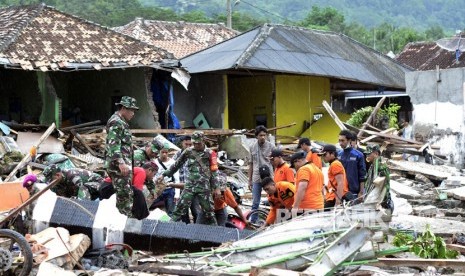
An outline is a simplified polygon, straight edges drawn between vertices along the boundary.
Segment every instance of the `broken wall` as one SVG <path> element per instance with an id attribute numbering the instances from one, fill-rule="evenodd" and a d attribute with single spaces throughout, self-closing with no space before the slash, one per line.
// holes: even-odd
<path id="1" fill-rule="evenodd" d="M 174 81 L 174 112 L 181 123 L 182 121 L 185 127 L 193 127 L 194 125 L 193 121 L 198 114 L 203 113 L 210 127 L 215 128 L 228 128 L 228 126 L 224 124 L 225 111 L 226 101 L 227 101 L 225 85 L 223 75 L 215 74 L 193 74 L 189 83 L 188 92 L 178 82 Z"/>
<path id="2" fill-rule="evenodd" d="M 411 99 L 413 107 L 413 124 L 414 132 L 417 138 L 441 146 L 440 153 L 448 156 L 451 163 L 459 167 L 463 167 L 465 154 L 465 143 L 463 134 L 465 129 L 465 107 L 464 98 L 465 68 L 457 68 L 435 71 L 419 71 L 406 73 L 406 80 L 407 92 Z"/>
<path id="3" fill-rule="evenodd" d="M 97 71 L 95 70 L 72 72 L 53 72 L 49 73 L 53 83 L 54 88 L 58 97 L 62 99 L 63 113 L 71 113 L 74 109 L 79 108 L 83 121 L 101 120 L 105 124 L 116 108 L 114 104 L 120 97 L 127 95 L 135 98 L 140 109 L 136 113 L 129 125 L 133 128 L 155 128 L 156 124 L 149 102 L 145 81 L 144 69 L 138 68 L 123 69 L 125 70 L 117 69 Z"/>
<path id="4" fill-rule="evenodd" d="M 287 136 L 301 136 L 305 131 L 309 137 L 323 141 L 336 137 L 338 133 L 331 128 L 323 130 L 324 125 L 316 127 L 312 125 L 307 132 L 308 125 L 312 124 L 314 114 L 323 113 L 324 109 L 322 105 L 323 99 L 330 103 L 330 82 L 328 78 L 308 76 L 282 75 L 276 76 L 276 126 L 286 125 L 295 122 L 297 125 L 287 128 L 278 130 L 276 134 Z"/>
<path id="5" fill-rule="evenodd" d="M 39 117 L 41 113 L 42 105 L 41 95 L 38 86 L 38 82 L 36 72 L 30 71 L 0 69 L 0 120 L 34 123 L 39 123 Z"/>

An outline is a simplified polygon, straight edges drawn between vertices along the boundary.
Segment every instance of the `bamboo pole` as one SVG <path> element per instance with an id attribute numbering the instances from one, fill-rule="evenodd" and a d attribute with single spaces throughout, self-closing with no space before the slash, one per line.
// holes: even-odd
<path id="1" fill-rule="evenodd" d="M 218 248 L 213 250 L 202 252 L 194 252 L 189 254 L 189 256 L 194 257 L 198 257 L 209 254 L 215 254 L 229 252 L 235 252 L 250 251 L 266 247 L 295 242 L 306 240 L 311 238 L 315 238 L 327 236 L 335 234 L 341 234 L 348 229 L 341 229 L 339 230 L 331 231 L 322 233 L 314 234 L 304 234 L 297 237 L 287 237 L 280 239 L 257 244 L 252 246 L 246 246 L 227 248 Z M 178 254 L 169 254 L 164 257 L 167 258 L 177 258 L 182 257 L 180 258 L 187 256 L 183 253 Z"/>
<path id="2" fill-rule="evenodd" d="M 18 170 L 24 167 L 31 157 L 31 153 L 29 151 L 13 170 L 5 179 L 4 182 L 8 182 L 16 173 Z M 38 149 L 42 142 L 46 140 L 51 133 L 52 133 L 56 126 L 55 127 L 55 123 L 52 123 L 49 127 L 43 134 L 35 145 L 32 146 Z"/>

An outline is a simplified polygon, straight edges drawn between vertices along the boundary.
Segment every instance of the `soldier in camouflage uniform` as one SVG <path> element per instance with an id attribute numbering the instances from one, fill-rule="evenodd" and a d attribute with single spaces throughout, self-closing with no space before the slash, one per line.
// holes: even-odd
<path id="1" fill-rule="evenodd" d="M 157 158 L 159 154 L 159 152 L 163 147 L 163 146 L 158 140 L 154 139 L 153 139 L 151 143 L 147 144 L 144 149 L 138 149 L 134 150 L 134 167 L 142 167 L 145 163 Z"/>
<path id="2" fill-rule="evenodd" d="M 98 198 L 98 188 L 103 182 L 103 177 L 97 174 L 87 170 L 77 168 L 61 169 L 55 164 L 44 169 L 43 174 L 46 181 L 50 182 L 56 179 L 59 179 L 59 183 L 51 189 L 54 192 L 59 196 L 68 197 L 68 198 L 75 197 L 79 199 L 93 200 Z"/>
<path id="3" fill-rule="evenodd" d="M 215 197 L 222 196 L 218 186 L 217 178 L 218 170 L 216 162 L 216 154 L 205 146 L 203 139 L 204 136 L 202 131 L 197 131 L 192 134 L 193 147 L 185 149 L 181 155 L 171 167 L 160 176 L 158 180 L 161 181 L 165 175 L 170 177 L 186 163 L 188 172 L 184 189 L 181 194 L 180 198 L 172 216 L 172 221 L 179 221 L 182 215 L 186 213 L 192 202 L 193 198 L 197 197 L 199 203 L 202 210 L 205 215 L 205 223 L 212 225 L 217 224 L 214 212 L 214 206 L 212 192 L 213 190 Z"/>
<path id="4" fill-rule="evenodd" d="M 119 105 L 119 110 L 112 115 L 108 121 L 106 127 L 107 135 L 105 149 L 105 167 L 116 191 L 116 206 L 120 213 L 132 218 L 133 192 L 131 186 L 133 174 L 133 161 L 132 138 L 128 123 L 133 118 L 135 110 L 139 109 L 134 98 L 127 96 L 123 96 L 120 102 L 115 105 Z"/>
<path id="5" fill-rule="evenodd" d="M 381 202 L 381 206 L 386 209 L 391 210 L 391 215 L 394 210 L 394 204 L 391 198 L 390 193 L 390 171 L 386 164 L 382 162 L 381 157 L 381 151 L 379 145 L 373 144 L 375 145 L 368 145 L 365 152 L 367 156 L 366 160 L 371 163 L 372 163 L 368 171 L 367 178 L 365 185 L 365 196 L 373 190 L 374 186 L 374 181 L 378 176 L 385 177 L 384 183 L 384 187 L 386 190 L 385 196 Z"/>

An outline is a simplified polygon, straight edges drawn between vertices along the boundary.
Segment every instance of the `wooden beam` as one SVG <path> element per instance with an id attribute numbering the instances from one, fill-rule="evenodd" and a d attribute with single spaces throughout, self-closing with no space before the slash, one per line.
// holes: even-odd
<path id="1" fill-rule="evenodd" d="M 369 141 L 378 137 L 378 135 L 372 135 L 360 141 L 363 145 L 364 144 Z M 395 130 L 397 129 L 394 128 L 391 128 L 384 130 L 379 133 L 387 134 L 394 131 Z"/>
<path id="2" fill-rule="evenodd" d="M 205 135 L 232 135 L 238 133 L 242 134 L 244 132 L 240 131 L 233 130 L 213 129 L 131 129 L 131 133 L 134 134 L 187 134 L 185 135 L 191 134 L 195 131 L 203 131 Z"/>
<path id="3" fill-rule="evenodd" d="M 64 131 L 68 131 L 72 129 L 80 128 L 88 126 L 97 125 L 95 124 L 100 124 L 101 122 L 100 120 L 96 120 L 96 121 L 89 122 L 81 124 L 71 126 L 62 128 L 60 130 Z"/>
<path id="4" fill-rule="evenodd" d="M 377 104 L 370 115 L 362 126 L 360 130 L 357 135 L 358 138 L 361 138 L 365 129 L 366 129 L 368 123 L 369 125 L 371 122 L 375 117 L 379 109 L 380 109 L 386 98 L 386 96 L 383 96 L 378 102 Z"/>
<path id="5" fill-rule="evenodd" d="M 69 131 L 78 139 L 78 140 L 92 155 L 96 157 L 102 158 L 104 157 L 98 154 L 91 148 L 90 147 L 80 135 L 80 134 L 77 133 L 76 130 L 73 129 Z"/>
<path id="6" fill-rule="evenodd" d="M 465 260 L 451 259 L 431 259 L 409 258 L 378 258 L 378 261 L 384 265 L 389 266 L 399 266 L 403 267 L 412 266 L 417 267 L 419 266 L 424 267 L 428 266 L 441 267 L 462 268 L 465 267 Z"/>
<path id="7" fill-rule="evenodd" d="M 337 115 L 332 109 L 328 103 L 324 100 L 323 100 L 322 104 L 328 113 L 330 115 L 341 130 L 345 130 L 347 129 L 346 127 L 340 119 L 339 119 Z"/>
<path id="8" fill-rule="evenodd" d="M 414 140 L 408 139 L 407 139 L 394 135 L 385 134 L 383 133 L 366 130 L 365 131 L 365 132 L 371 135 L 375 135 L 381 137 L 404 142 L 414 144 L 423 145 L 423 143 Z"/>
<path id="9" fill-rule="evenodd" d="M 19 170 L 25 166 L 31 157 L 31 153 L 29 152 L 28 152 L 13 170 L 5 179 L 4 182 L 8 182 L 16 173 Z M 36 144 L 32 145 L 37 149 L 38 149 L 42 142 L 46 140 L 50 134 L 54 131 L 56 126 L 55 123 L 52 123 L 39 139 Z"/>
<path id="10" fill-rule="evenodd" d="M 32 196 L 22 204 L 11 211 L 5 218 L 0 221 L 0 228 L 3 228 L 4 224 L 10 220 L 14 217 L 23 209 L 30 204 L 48 190 L 50 189 L 59 183 L 60 183 L 59 179 L 55 179 L 49 184 L 44 188 Z"/>

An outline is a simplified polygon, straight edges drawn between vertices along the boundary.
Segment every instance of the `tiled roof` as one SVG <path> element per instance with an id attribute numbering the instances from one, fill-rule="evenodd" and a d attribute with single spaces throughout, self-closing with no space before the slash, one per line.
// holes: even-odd
<path id="1" fill-rule="evenodd" d="M 454 68 L 461 67 L 465 67 L 465 54 L 462 54 L 458 60 L 458 63 L 456 60 L 455 52 L 448 51 L 440 47 L 434 42 L 414 42 L 406 45 L 403 50 L 396 58 L 396 60 L 416 70 L 435 70 L 437 65 L 438 65 L 440 69 Z"/>
<path id="2" fill-rule="evenodd" d="M 186 22 L 173 22 L 163 21 L 145 20 L 141 18 L 137 18 L 126 25 L 114 28 L 114 30 L 141 40 L 155 46 L 168 50 L 174 54 L 177 59 L 214 45 L 237 35 L 237 32 L 220 24 L 190 23 Z"/>
<path id="3" fill-rule="evenodd" d="M 394 60 L 344 35 L 331 32 L 312 30 L 298 27 L 273 24 L 265 24 L 211 47 L 186 57 L 181 60 L 182 65 L 191 73 L 198 73 L 227 70 L 258 71 L 263 71 L 304 75 L 322 76 L 340 80 L 398 89 L 405 89 L 405 72 L 411 71 Z"/>
<path id="4" fill-rule="evenodd" d="M 40 4 L 41 5 L 21 6 L 11 7 L 0 9 L 0 64 L 10 67 L 20 67 L 27 70 L 43 70 L 100 69 L 119 67 L 155 66 L 164 59 L 170 59 L 174 56 L 167 51 L 114 31 L 110 29 L 74 16 L 67 14 L 50 7 Z"/>

